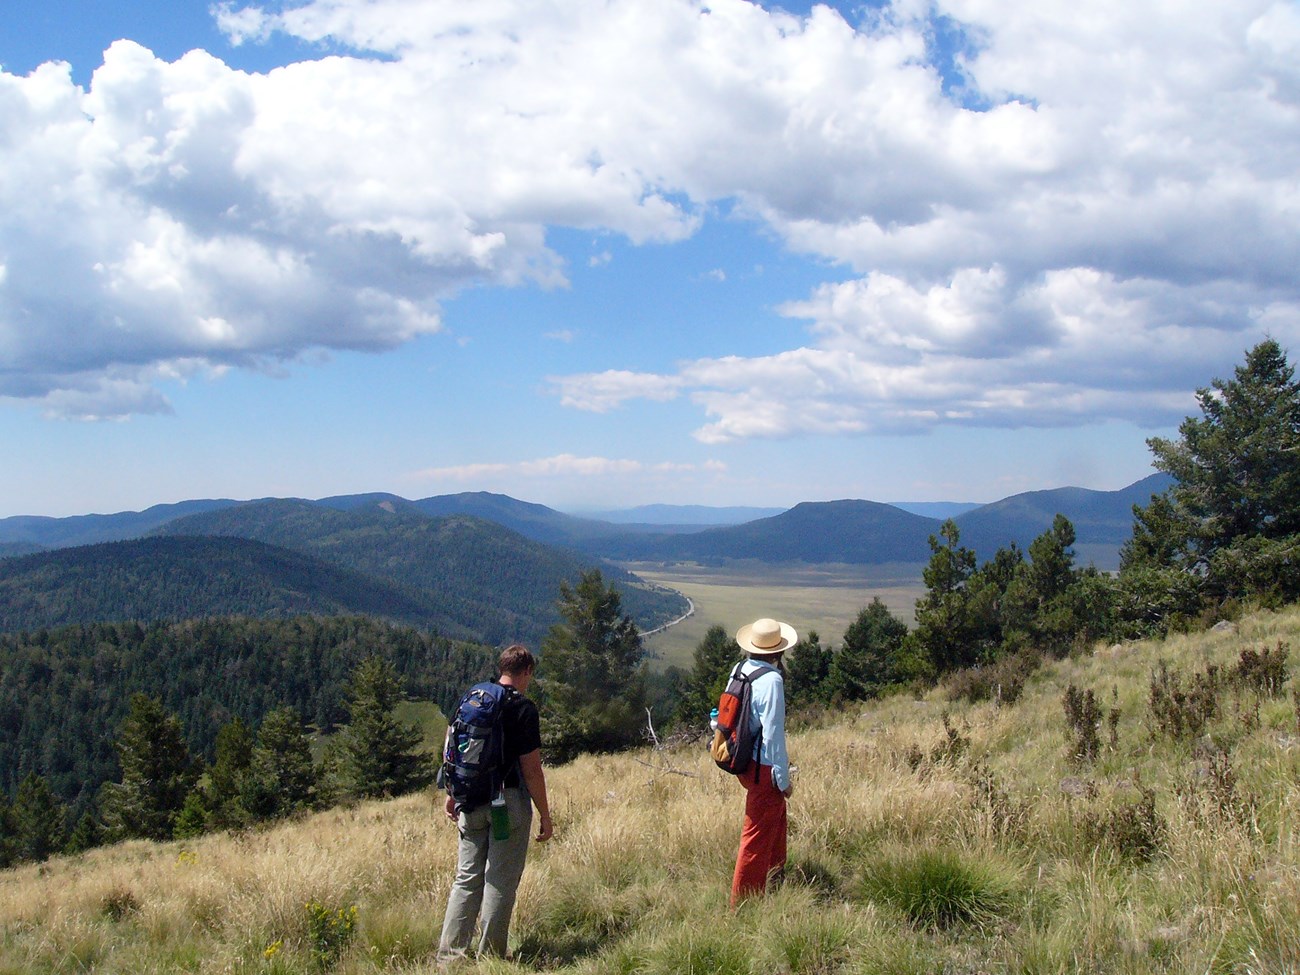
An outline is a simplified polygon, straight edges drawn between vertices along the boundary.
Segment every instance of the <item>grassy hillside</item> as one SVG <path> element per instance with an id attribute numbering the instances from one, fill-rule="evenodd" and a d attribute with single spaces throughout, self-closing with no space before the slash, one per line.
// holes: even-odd
<path id="1" fill-rule="evenodd" d="M 791 805 L 791 859 L 785 884 L 728 920 L 725 905 L 741 817 L 741 788 L 708 763 L 699 747 L 582 760 L 548 772 L 558 832 L 554 842 L 534 850 L 512 929 L 516 961 L 483 963 L 484 972 L 551 970 L 582 973 L 819 973 L 1291 972 L 1300 966 L 1300 726 L 1290 680 L 1282 694 L 1258 693 L 1224 679 L 1251 653 L 1300 644 L 1300 610 L 1246 619 L 1238 631 L 1107 648 L 1034 671 L 1015 704 L 962 703 L 941 686 L 921 700 L 899 697 L 832 716 L 791 736 L 796 788 Z M 4 973 L 91 972 L 307 973 L 312 971 L 429 973 L 455 856 L 455 833 L 426 795 L 332 811 L 268 831 L 164 845 L 134 843 L 0 874 L 0 971 Z M 1218 713 L 1202 731 L 1178 740 L 1161 732 L 1150 704 L 1152 679 L 1162 660 L 1186 690 L 1211 665 L 1219 667 Z M 1069 686 L 1096 694 L 1100 751 L 1092 762 L 1073 759 L 1063 699 Z"/>

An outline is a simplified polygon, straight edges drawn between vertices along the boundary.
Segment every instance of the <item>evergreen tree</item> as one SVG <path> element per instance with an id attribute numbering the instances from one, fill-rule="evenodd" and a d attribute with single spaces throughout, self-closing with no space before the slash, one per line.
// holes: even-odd
<path id="1" fill-rule="evenodd" d="M 972 617 L 967 584 L 975 570 L 976 558 L 972 550 L 959 546 L 960 534 L 957 524 L 950 519 L 943 523 L 938 537 L 932 535 L 929 539 L 932 556 L 922 576 L 928 591 L 917 603 L 914 641 L 936 672 L 941 673 L 980 662 L 982 655 L 977 620 Z"/>
<path id="2" fill-rule="evenodd" d="M 645 670 L 641 637 L 631 617 L 623 613 L 620 596 L 612 586 L 607 587 L 599 570 L 583 572 L 576 587 L 563 582 L 558 606 L 562 621 L 554 626 L 541 647 L 539 675 L 545 706 L 543 713 L 543 744 L 547 758 L 560 764 L 584 752 L 612 752 L 631 747 L 644 739 Z"/>
<path id="3" fill-rule="evenodd" d="M 107 835 L 110 840 L 129 838 L 165 839 L 171 837 L 175 818 L 182 807 L 193 780 L 190 758 L 178 719 L 166 712 L 158 699 L 138 692 L 132 697 L 128 715 L 122 724 L 115 745 L 122 771 L 121 781 L 105 785 L 101 806 Z"/>
<path id="4" fill-rule="evenodd" d="M 1006 647 L 1013 652 L 1026 647 L 1057 655 L 1067 650 L 1079 634 L 1084 622 L 1081 618 L 1075 585 L 1078 579 L 1072 548 L 1076 537 L 1073 525 L 1062 514 L 1057 514 L 1050 529 L 1034 539 L 1029 548 L 1029 560 L 1018 565 L 1005 597 L 1003 629 Z"/>
<path id="5" fill-rule="evenodd" d="M 399 723 L 395 711 L 402 698 L 401 681 L 391 663 L 379 657 L 370 657 L 360 663 L 353 673 L 348 692 L 350 722 L 342 734 L 342 772 L 350 795 L 360 798 L 400 795 L 428 785 L 433 777 L 431 758 L 421 750 L 423 737 L 418 726 Z"/>
<path id="6" fill-rule="evenodd" d="M 818 632 L 814 630 L 808 632 L 784 657 L 786 697 L 788 707 L 799 708 L 815 704 L 829 703 L 831 694 L 829 681 L 833 656 L 831 647 L 822 645 Z"/>
<path id="7" fill-rule="evenodd" d="M 862 701 L 878 696 L 886 686 L 900 682 L 896 661 L 908 632 L 906 624 L 893 615 L 879 598 L 875 597 L 846 630 L 840 650 L 833 655 L 828 681 L 831 698 L 846 701 Z"/>
<path id="8" fill-rule="evenodd" d="M 4 800 L 3 795 L 0 793 L 0 869 L 9 868 L 15 861 L 15 844 L 14 829 L 9 806 Z"/>
<path id="9" fill-rule="evenodd" d="M 102 831 L 98 822 L 92 813 L 88 811 L 83 813 L 69 837 L 65 847 L 65 852 L 69 854 L 76 854 L 84 852 L 99 845 L 102 838 Z"/>
<path id="10" fill-rule="evenodd" d="M 64 845 L 66 809 L 56 799 L 45 779 L 31 771 L 21 782 L 10 813 L 14 843 L 14 852 L 16 861 L 39 862 L 60 851 Z"/>
<path id="11" fill-rule="evenodd" d="M 201 835 L 208 830 L 211 819 L 211 814 L 204 790 L 196 785 L 187 795 L 184 802 L 173 823 L 173 838 L 180 840 Z"/>
<path id="12" fill-rule="evenodd" d="M 678 726 L 707 730 L 709 713 L 716 707 L 727 682 L 731 667 L 740 660 L 740 648 L 722 626 L 716 624 L 710 627 L 694 651 L 692 668 L 686 680 L 677 710 Z"/>
<path id="13" fill-rule="evenodd" d="M 967 581 L 967 603 L 971 637 L 975 649 L 974 656 L 979 659 L 991 659 L 1008 650 L 1007 633 L 1016 629 L 1021 623 L 1013 590 L 1015 581 L 1022 574 L 1025 560 L 1023 553 L 1013 541 L 1008 547 L 999 549 L 992 558 L 978 568 Z"/>
<path id="14" fill-rule="evenodd" d="M 221 727 L 216 737 L 214 761 L 208 772 L 205 796 L 208 813 L 208 825 L 212 828 L 228 828 L 241 825 L 248 817 L 240 801 L 246 775 L 253 756 L 254 740 L 247 726 L 240 718 L 236 717 Z"/>
<path id="15" fill-rule="evenodd" d="M 1300 384 L 1279 343 L 1269 338 L 1250 350 L 1230 381 L 1217 380 L 1196 393 L 1202 416 L 1185 418 L 1176 441 L 1156 437 L 1149 440 L 1156 468 L 1173 476 L 1177 482 L 1148 506 L 1135 508 L 1137 519 L 1134 536 L 1124 553 L 1124 570 L 1147 568 L 1178 569 L 1197 577 L 1206 596 L 1213 600 L 1255 595 L 1292 601 L 1300 596 Z"/>
<path id="16" fill-rule="evenodd" d="M 316 794 L 317 772 L 313 764 L 310 739 L 303 726 L 298 712 L 292 707 L 282 707 L 270 712 L 263 721 L 243 780 L 242 805 L 253 818 L 264 819 L 282 817 L 312 806 Z M 394 787 L 393 795 L 408 789 Z"/>

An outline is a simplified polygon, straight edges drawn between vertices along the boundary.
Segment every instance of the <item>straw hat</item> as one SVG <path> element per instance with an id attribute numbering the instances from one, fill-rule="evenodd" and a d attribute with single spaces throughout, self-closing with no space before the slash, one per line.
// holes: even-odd
<path id="1" fill-rule="evenodd" d="M 747 654 L 758 656 L 773 656 L 791 648 L 799 640 L 796 631 L 788 624 L 768 618 L 762 618 L 741 628 L 736 635 L 736 641 Z"/>

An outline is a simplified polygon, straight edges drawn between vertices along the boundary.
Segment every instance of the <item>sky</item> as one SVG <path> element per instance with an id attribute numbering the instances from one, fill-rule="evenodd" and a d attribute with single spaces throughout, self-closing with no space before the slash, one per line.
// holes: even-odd
<path id="1" fill-rule="evenodd" d="M 192 498 L 310 497 L 380 491 L 412 498 L 482 489 L 574 512 L 654 503 L 783 506 L 828 499 L 980 502 L 1063 485 L 1114 491 L 1152 472 L 1147 437 L 1171 436 L 1196 407 L 1194 390 L 1230 373 L 1266 335 L 1294 354 L 1300 340 L 1300 10 L 1298 0 L 1044 0 L 1031 4 L 970 0 L 766 4 L 737 0 L 230 0 L 7 0 L 0 24 L 0 517 L 124 511 Z"/>

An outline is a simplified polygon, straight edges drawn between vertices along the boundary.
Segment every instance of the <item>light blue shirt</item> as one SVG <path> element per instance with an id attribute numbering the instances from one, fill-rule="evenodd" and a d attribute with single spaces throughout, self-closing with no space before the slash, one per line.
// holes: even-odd
<path id="1" fill-rule="evenodd" d="M 762 765 L 771 765 L 773 785 L 783 793 L 790 785 L 785 726 L 784 678 L 773 665 L 750 658 L 741 663 L 742 672 L 748 674 L 762 671 L 752 683 L 750 718 L 751 727 L 761 726 L 761 740 L 755 755 Z"/>

